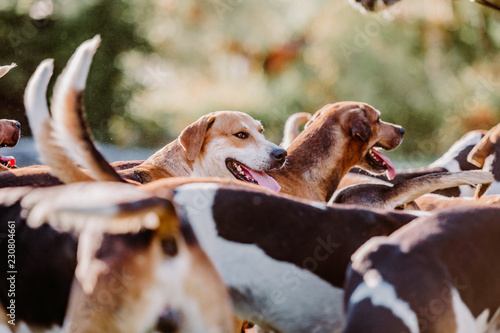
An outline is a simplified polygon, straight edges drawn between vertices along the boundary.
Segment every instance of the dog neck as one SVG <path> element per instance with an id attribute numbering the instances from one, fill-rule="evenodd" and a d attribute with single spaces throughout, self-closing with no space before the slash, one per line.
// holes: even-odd
<path id="1" fill-rule="evenodd" d="M 175 140 L 158 151 L 141 164 L 133 168 L 124 171 L 120 173 L 123 177 L 135 180 L 141 183 L 147 183 L 159 179 L 171 177 L 190 177 L 193 170 L 193 164 L 189 162 L 183 149 L 178 140 Z"/>
<path id="2" fill-rule="evenodd" d="M 336 140 L 340 133 L 332 129 L 328 133 L 324 133 L 325 129 L 320 128 L 308 133 L 303 132 L 292 144 L 288 150 L 287 160 L 284 167 L 269 173 L 271 177 L 275 178 L 282 188 L 280 192 L 312 200 L 324 201 L 328 201 L 331 196 L 334 192 L 343 176 L 361 159 L 363 155 L 362 146 L 352 141 Z"/>

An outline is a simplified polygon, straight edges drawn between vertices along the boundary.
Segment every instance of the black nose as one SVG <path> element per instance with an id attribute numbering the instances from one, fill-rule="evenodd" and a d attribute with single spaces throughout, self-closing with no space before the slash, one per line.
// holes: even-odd
<path id="1" fill-rule="evenodd" d="M 274 149 L 271 154 L 278 162 L 283 163 L 284 163 L 287 155 L 287 151 L 283 149 L 279 148 L 278 149 Z"/>
<path id="2" fill-rule="evenodd" d="M 405 134 L 405 129 L 403 127 L 400 127 L 399 131 L 400 129 L 400 134 L 403 135 Z"/>
<path id="3" fill-rule="evenodd" d="M 173 332 L 177 332 L 179 328 L 181 323 L 181 319 L 177 313 L 169 309 L 166 309 L 160 316 L 157 323 L 156 330 L 157 332 L 166 333 Z"/>
<path id="4" fill-rule="evenodd" d="M 21 127 L 21 123 L 18 121 L 15 122 L 16 127 L 20 129 Z"/>

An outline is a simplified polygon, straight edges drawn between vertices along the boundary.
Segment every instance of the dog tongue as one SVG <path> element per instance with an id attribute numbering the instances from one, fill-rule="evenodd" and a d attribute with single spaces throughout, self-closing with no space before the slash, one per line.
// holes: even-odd
<path id="1" fill-rule="evenodd" d="M 271 177 L 264 172 L 261 172 L 253 170 L 248 168 L 244 168 L 245 171 L 249 173 L 252 177 L 254 179 L 258 182 L 258 184 L 271 190 L 275 192 L 279 192 L 281 188 L 277 182 Z"/>
<path id="2" fill-rule="evenodd" d="M 384 161 L 387 166 L 386 175 L 390 181 L 391 180 L 394 179 L 396 172 L 394 167 L 390 159 L 386 156 L 379 152 L 374 149 L 372 149 L 372 151 L 376 157 L 377 156 L 380 159 Z"/>
<path id="3" fill-rule="evenodd" d="M 7 162 L 7 165 L 9 166 L 13 166 L 17 163 L 16 162 L 13 156 L 4 156 L 0 155 L 0 161 L 5 162 Z"/>

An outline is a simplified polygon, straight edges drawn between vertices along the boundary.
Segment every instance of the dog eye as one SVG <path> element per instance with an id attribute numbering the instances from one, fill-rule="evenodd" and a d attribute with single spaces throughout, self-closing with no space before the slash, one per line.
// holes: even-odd
<path id="1" fill-rule="evenodd" d="M 249 134 L 244 132 L 239 132 L 235 134 L 233 134 L 237 137 L 241 139 L 245 139 L 249 137 Z"/>
<path id="2" fill-rule="evenodd" d="M 178 252 L 177 244 L 175 238 L 165 238 L 167 239 L 163 239 L 161 242 L 162 249 L 165 254 L 174 257 Z"/>

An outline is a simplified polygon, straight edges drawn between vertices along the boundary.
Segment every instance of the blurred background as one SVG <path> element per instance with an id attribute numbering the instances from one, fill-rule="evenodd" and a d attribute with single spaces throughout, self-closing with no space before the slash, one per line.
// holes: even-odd
<path id="1" fill-rule="evenodd" d="M 382 13 L 361 13 L 344 0 L 252 0 L 85 0 L 81 1 L 57 0 L 0 0 L 0 66 L 15 62 L 19 65 L 0 80 L 0 117 L 21 120 L 24 136 L 30 135 L 22 100 L 27 81 L 39 63 L 46 58 L 55 58 L 55 78 L 78 45 L 98 33 L 103 41 L 93 61 L 85 94 L 86 115 L 95 139 L 105 145 L 110 144 L 120 149 L 115 159 L 143 158 L 177 137 L 182 129 L 206 113 L 218 110 L 237 110 L 246 112 L 264 123 L 266 137 L 277 144 L 281 141 L 284 122 L 291 113 L 305 111 L 313 113 L 325 104 L 345 100 L 363 101 L 382 111 L 382 119 L 404 126 L 407 134 L 401 147 L 389 155 L 403 166 L 416 166 L 427 163 L 437 157 L 466 132 L 473 129 L 487 129 L 500 121 L 500 12 L 465 0 L 405 0 Z M 132 155 L 124 153 L 135 146 Z"/>

